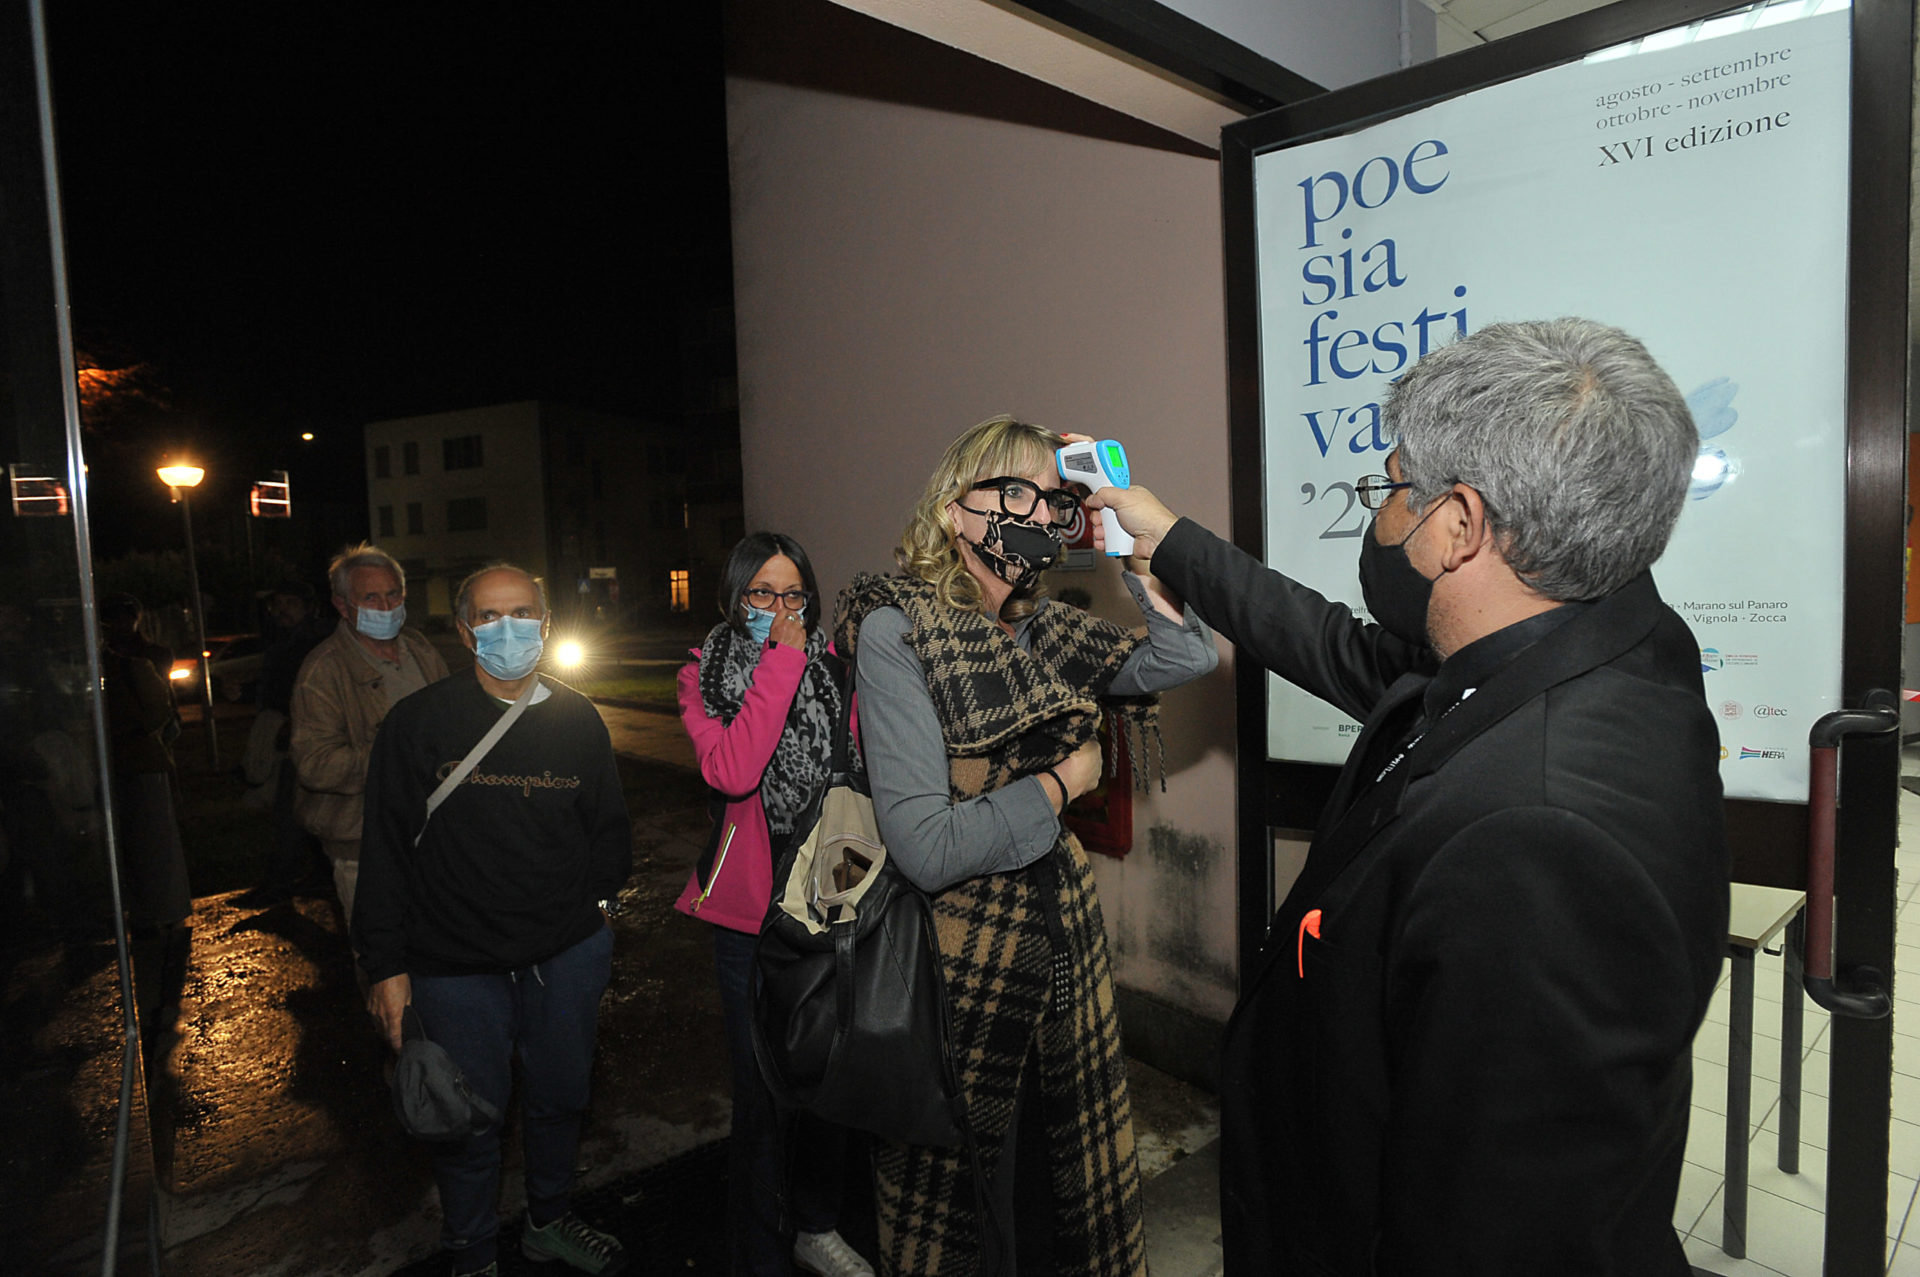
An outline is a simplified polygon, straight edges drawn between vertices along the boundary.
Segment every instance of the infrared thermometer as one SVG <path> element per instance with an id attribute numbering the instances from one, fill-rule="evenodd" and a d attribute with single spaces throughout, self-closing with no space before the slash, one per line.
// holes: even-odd
<path id="1" fill-rule="evenodd" d="M 1056 465 L 1062 480 L 1080 483 L 1094 493 L 1105 487 L 1130 488 L 1129 466 L 1124 448 L 1117 440 L 1109 440 L 1071 443 L 1057 450 Z M 1104 507 L 1098 512 L 1103 522 L 1105 551 L 1109 557 L 1130 556 L 1134 548 L 1134 538 L 1122 528 L 1116 511 Z"/>

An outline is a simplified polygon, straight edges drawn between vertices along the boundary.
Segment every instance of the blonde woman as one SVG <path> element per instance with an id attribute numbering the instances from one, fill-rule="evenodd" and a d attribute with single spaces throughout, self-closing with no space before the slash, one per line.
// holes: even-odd
<path id="1" fill-rule="evenodd" d="M 883 1269 L 919 1277 L 1012 1277 L 1019 1272 L 1130 1277 L 1146 1272 L 1139 1179 L 1104 930 L 1087 856 L 1059 819 L 1067 804 L 1099 783 L 1101 764 L 1095 733 L 1103 708 L 1117 709 L 1135 732 L 1156 731 L 1155 693 L 1211 671 L 1218 659 L 1210 633 L 1135 562 L 1122 578 L 1144 615 L 1144 635 L 1048 600 L 1040 575 L 1059 553 L 1059 528 L 1080 502 L 1061 482 L 1053 456 L 1068 437 L 1003 415 L 978 424 L 951 444 L 930 479 L 896 552 L 900 574 L 858 577 L 838 599 L 836 645 L 855 661 L 863 752 L 883 837 L 905 876 L 932 895 L 952 1018 L 952 1043 L 985 1182 L 977 1185 L 967 1151 L 884 1144 L 875 1155 Z"/>

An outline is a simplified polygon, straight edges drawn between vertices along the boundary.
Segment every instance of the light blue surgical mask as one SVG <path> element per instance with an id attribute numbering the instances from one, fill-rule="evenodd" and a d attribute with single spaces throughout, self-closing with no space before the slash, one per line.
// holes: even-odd
<path id="1" fill-rule="evenodd" d="M 404 624 L 406 615 L 405 607 L 403 603 L 388 611 L 382 611 L 365 607 L 356 608 L 355 619 L 356 630 L 367 637 L 379 641 L 393 640 L 399 634 Z"/>
<path id="2" fill-rule="evenodd" d="M 486 673 L 501 681 L 516 681 L 532 673 L 539 661 L 543 648 L 543 620 L 539 618 L 522 618 L 508 616 L 470 628 L 475 641 L 476 659 Z"/>
<path id="3" fill-rule="evenodd" d="M 744 625 L 756 643 L 764 644 L 769 640 L 771 626 L 775 618 L 775 612 L 747 605 L 744 609 Z"/>

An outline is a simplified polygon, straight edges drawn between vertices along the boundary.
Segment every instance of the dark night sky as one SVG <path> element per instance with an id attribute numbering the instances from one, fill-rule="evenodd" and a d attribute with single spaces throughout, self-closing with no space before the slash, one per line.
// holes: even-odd
<path id="1" fill-rule="evenodd" d="M 89 440 L 99 549 L 109 555 L 138 534 L 142 518 L 109 514 L 100 498 L 119 462 L 128 483 L 168 446 L 194 446 L 221 472 L 291 464 L 298 483 L 360 491 L 356 426 L 367 420 L 540 396 L 659 420 L 679 401 L 678 332 L 705 303 L 729 299 L 719 5 L 690 4 L 668 29 L 655 6 L 624 4 L 211 4 L 138 6 L 71 0 L 48 8 L 75 341 L 107 366 L 145 362 L 167 405 L 115 417 Z M 321 446 L 297 444 L 302 429 L 321 435 Z"/>

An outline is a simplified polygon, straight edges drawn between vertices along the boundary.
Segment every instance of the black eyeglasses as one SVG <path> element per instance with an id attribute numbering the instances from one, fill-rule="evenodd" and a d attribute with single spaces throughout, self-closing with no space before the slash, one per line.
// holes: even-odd
<path id="1" fill-rule="evenodd" d="M 971 491 L 997 490 L 1002 511 L 1013 518 L 1029 519 L 1043 499 L 1048 504 L 1056 521 L 1069 520 L 1081 507 L 1081 498 L 1071 490 L 1061 488 L 1042 490 L 1028 480 L 1008 476 L 982 480 L 971 486 Z"/>
<path id="2" fill-rule="evenodd" d="M 1387 500 L 1394 491 L 1411 488 L 1411 483 L 1393 481 L 1388 475 L 1372 475 L 1364 477 L 1357 482 L 1354 489 L 1357 498 L 1366 510 L 1376 512 L 1383 508 Z"/>
<path id="3" fill-rule="evenodd" d="M 783 592 L 778 592 L 762 587 L 755 587 L 744 591 L 744 597 L 754 606 L 762 610 L 771 609 L 775 600 L 779 600 L 784 608 L 790 611 L 799 611 L 808 605 L 814 597 L 813 592 L 800 589 L 794 589 Z"/>

